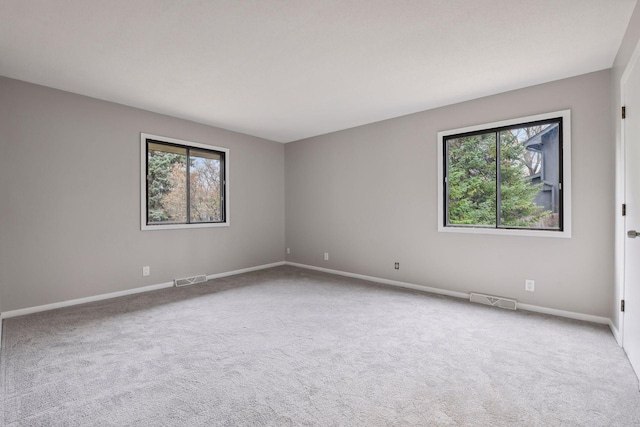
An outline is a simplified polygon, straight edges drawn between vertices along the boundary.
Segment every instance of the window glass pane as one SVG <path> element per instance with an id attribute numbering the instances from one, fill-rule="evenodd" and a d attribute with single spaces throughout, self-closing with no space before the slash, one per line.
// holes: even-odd
<path id="1" fill-rule="evenodd" d="M 538 229 L 559 229 L 560 196 L 559 187 L 559 124 L 555 122 L 500 131 L 500 227 L 522 227 Z"/>
<path id="2" fill-rule="evenodd" d="M 149 142 L 147 152 L 147 220 L 148 224 L 171 223 L 186 223 L 186 166 L 187 152 L 185 148 Z"/>
<path id="3" fill-rule="evenodd" d="M 447 171 L 447 225 L 496 226 L 496 132 L 483 134 L 453 138 L 446 140 Z"/>
<path id="4" fill-rule="evenodd" d="M 223 220 L 222 213 L 222 183 L 221 156 L 217 153 L 195 150 L 190 151 L 190 218 L 191 222 L 217 222 Z"/>

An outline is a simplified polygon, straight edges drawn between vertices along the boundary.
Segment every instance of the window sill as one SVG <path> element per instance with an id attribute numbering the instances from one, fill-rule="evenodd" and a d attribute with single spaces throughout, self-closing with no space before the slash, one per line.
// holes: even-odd
<path id="1" fill-rule="evenodd" d="M 224 223 L 209 223 L 187 224 L 174 224 L 152 225 L 142 225 L 141 231 L 154 231 L 158 230 L 179 229 L 195 229 L 204 228 L 227 227 L 230 225 L 228 221 Z"/>
<path id="2" fill-rule="evenodd" d="M 506 236 L 544 237 L 545 238 L 571 238 L 571 230 L 556 231 L 544 230 L 529 230 L 507 229 L 484 228 L 480 227 L 450 227 L 438 226 L 438 232 L 450 233 L 467 234 L 501 235 Z"/>

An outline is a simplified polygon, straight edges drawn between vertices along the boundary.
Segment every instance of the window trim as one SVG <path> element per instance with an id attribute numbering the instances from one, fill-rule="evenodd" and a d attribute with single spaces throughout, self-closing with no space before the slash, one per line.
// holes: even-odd
<path id="1" fill-rule="evenodd" d="M 176 229 L 187 229 L 202 228 L 225 227 L 230 226 L 230 208 L 229 173 L 230 169 L 229 164 L 229 148 L 215 146 L 189 141 L 146 133 L 140 133 L 140 143 L 141 179 L 140 183 L 141 195 L 141 231 Z M 173 145 L 183 146 L 189 148 L 201 149 L 211 151 L 217 151 L 224 154 L 224 183 L 223 187 L 224 207 L 224 221 L 220 222 L 193 223 L 185 224 L 147 224 L 147 140 L 152 140 Z"/>
<path id="2" fill-rule="evenodd" d="M 572 234 L 571 193 L 571 113 L 570 109 L 523 117 L 437 132 L 438 149 L 438 201 L 437 210 L 438 232 L 453 233 L 502 235 L 517 236 L 571 238 Z M 497 128 L 512 126 L 551 119 L 562 118 L 562 144 L 561 148 L 562 188 L 563 230 L 545 230 L 502 228 L 489 228 L 477 226 L 446 226 L 444 193 L 446 188 L 444 184 L 445 172 L 444 168 L 445 162 L 444 138 L 451 135 L 487 131 Z"/>

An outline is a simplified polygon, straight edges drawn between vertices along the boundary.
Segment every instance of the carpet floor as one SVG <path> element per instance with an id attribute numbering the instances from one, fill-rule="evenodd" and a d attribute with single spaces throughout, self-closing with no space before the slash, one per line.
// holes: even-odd
<path id="1" fill-rule="evenodd" d="M 626 357 L 606 326 L 520 311 L 508 311 L 441 296 L 388 287 L 354 279 L 285 266 L 178 288 L 173 288 L 50 311 L 5 320 L 0 364 L 2 385 L 0 421 L 9 426 L 640 426 L 640 397 L 637 380 Z"/>

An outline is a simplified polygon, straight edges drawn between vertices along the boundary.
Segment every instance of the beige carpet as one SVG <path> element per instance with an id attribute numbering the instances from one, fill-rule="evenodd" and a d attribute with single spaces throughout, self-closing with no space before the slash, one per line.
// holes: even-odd
<path id="1" fill-rule="evenodd" d="M 606 327 L 520 311 L 514 312 L 472 304 L 465 301 L 389 287 L 291 267 L 279 267 L 183 288 L 174 288 L 5 320 L 1 358 L 2 390 L 1 413 L 7 426 L 498 426 L 640 426 L 640 398 L 637 381 L 624 354 Z"/>

